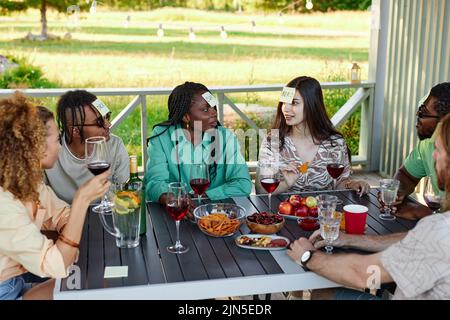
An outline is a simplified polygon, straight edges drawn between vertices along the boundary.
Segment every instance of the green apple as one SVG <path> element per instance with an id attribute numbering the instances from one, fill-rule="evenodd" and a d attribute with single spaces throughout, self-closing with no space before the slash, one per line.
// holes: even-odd
<path id="1" fill-rule="evenodd" d="M 317 206 L 317 202 L 316 198 L 312 196 L 308 196 L 306 199 L 306 203 L 307 207 L 312 208 L 312 207 L 316 207 Z"/>

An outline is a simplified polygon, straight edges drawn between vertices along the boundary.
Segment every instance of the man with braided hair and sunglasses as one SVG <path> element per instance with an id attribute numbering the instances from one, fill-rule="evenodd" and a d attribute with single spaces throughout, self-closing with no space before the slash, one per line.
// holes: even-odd
<path id="1" fill-rule="evenodd" d="M 450 82 L 444 82 L 434 86 L 424 101 L 420 105 L 416 114 L 417 118 L 416 130 L 420 140 L 418 144 L 410 153 L 405 160 L 403 164 L 397 171 L 395 175 L 395 179 L 399 180 L 400 184 L 397 201 L 394 205 L 394 211 L 397 211 L 397 206 L 401 204 L 406 196 L 412 193 L 421 179 L 428 176 L 432 178 L 431 179 L 434 191 L 439 193 L 436 171 L 434 167 L 435 163 L 432 156 L 435 148 L 434 146 L 436 129 L 441 119 L 450 112 Z M 419 219 L 432 213 L 425 208 L 422 210 L 404 210 L 396 213 L 397 216 L 409 219 Z M 379 201 L 383 204 L 379 196 Z"/>
<path id="2" fill-rule="evenodd" d="M 229 130 L 220 125 L 217 118 L 217 101 L 205 85 L 199 83 L 187 82 L 174 88 L 168 99 L 168 121 L 155 125 L 151 136 L 148 140 L 148 160 L 144 182 L 146 186 L 146 198 L 151 201 L 157 201 L 165 205 L 169 182 L 185 182 L 190 191 L 190 171 L 193 164 L 202 163 L 207 164 L 210 177 L 210 186 L 205 193 L 210 200 L 217 200 L 237 196 L 247 196 L 251 191 L 252 185 L 247 166 L 241 152 L 236 136 Z M 190 211 L 194 208 L 191 202 Z"/>
<path id="3" fill-rule="evenodd" d="M 61 149 L 58 160 L 52 169 L 45 170 L 45 176 L 47 184 L 54 190 L 58 197 L 69 203 L 71 203 L 77 189 L 92 177 L 92 173 L 87 169 L 84 158 L 85 156 L 85 139 L 96 136 L 102 136 L 106 138 L 111 164 L 112 181 L 116 183 L 125 183 L 129 177 L 129 161 L 127 152 L 122 139 L 110 133 L 110 112 L 107 106 L 93 94 L 84 90 L 75 90 L 67 92 L 60 97 L 57 106 L 57 119 L 61 135 Z"/>

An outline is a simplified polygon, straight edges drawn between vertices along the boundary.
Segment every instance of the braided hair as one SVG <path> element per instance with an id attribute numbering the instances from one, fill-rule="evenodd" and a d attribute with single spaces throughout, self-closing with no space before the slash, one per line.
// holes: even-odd
<path id="1" fill-rule="evenodd" d="M 170 126 L 175 126 L 176 128 L 180 125 L 183 129 L 185 125 L 182 119 L 188 113 L 190 109 L 196 94 L 201 93 L 210 92 L 206 86 L 200 83 L 190 82 L 186 82 L 175 87 L 169 96 L 168 103 L 168 112 L 169 110 L 168 120 L 157 124 L 153 128 L 161 126 L 166 128 L 161 132 L 147 139 L 147 145 L 150 140 L 155 138 L 163 134 L 168 130 Z M 208 168 L 211 180 L 216 176 L 217 164 L 215 160 Z M 215 159 L 215 149 L 214 147 L 211 153 L 211 158 Z M 179 180 L 181 180 L 180 168 L 178 163 Z M 211 143 L 215 142 L 215 137 L 211 136 Z M 179 143 L 177 136 L 176 145 Z"/>
<path id="2" fill-rule="evenodd" d="M 65 137 L 67 144 L 72 143 L 72 130 L 69 130 L 71 126 L 79 129 L 81 141 L 84 141 L 84 130 L 83 130 L 85 119 L 84 105 L 90 105 L 98 98 L 93 94 L 84 90 L 74 90 L 67 92 L 61 96 L 57 104 L 57 120 L 60 131 Z"/>

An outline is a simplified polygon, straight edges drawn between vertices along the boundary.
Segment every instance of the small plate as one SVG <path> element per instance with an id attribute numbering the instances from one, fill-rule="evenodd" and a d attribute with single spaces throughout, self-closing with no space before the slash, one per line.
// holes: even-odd
<path id="1" fill-rule="evenodd" d="M 288 238 L 280 236 L 273 235 L 253 234 L 245 234 L 247 235 L 242 235 L 235 238 L 235 241 L 236 245 L 242 248 L 248 249 L 259 250 L 284 250 L 289 246 L 290 242 Z M 244 236 L 251 238 L 255 238 L 268 237 L 272 239 L 272 240 L 281 239 L 285 240 L 287 244 L 283 247 L 261 247 L 238 244 L 238 240 Z"/>

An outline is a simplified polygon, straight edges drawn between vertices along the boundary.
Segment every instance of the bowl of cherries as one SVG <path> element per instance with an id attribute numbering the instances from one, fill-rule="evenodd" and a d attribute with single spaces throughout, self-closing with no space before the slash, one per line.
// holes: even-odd
<path id="1" fill-rule="evenodd" d="M 254 213 L 251 215 L 247 216 L 246 222 L 248 227 L 253 233 L 262 234 L 273 234 L 279 231 L 284 226 L 285 222 L 284 217 L 278 214 L 274 214 L 266 212 L 262 212 L 258 213 Z"/>

